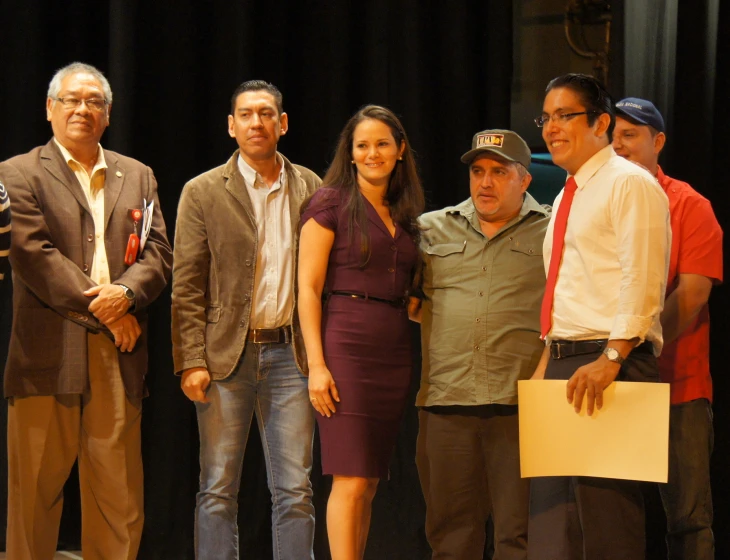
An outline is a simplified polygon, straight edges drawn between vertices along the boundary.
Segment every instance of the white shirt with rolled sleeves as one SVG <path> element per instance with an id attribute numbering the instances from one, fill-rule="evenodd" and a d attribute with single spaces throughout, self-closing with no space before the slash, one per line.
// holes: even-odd
<path id="1" fill-rule="evenodd" d="M 598 152 L 583 165 L 574 176 L 577 188 L 568 218 L 563 257 L 555 289 L 551 330 L 546 337 L 548 343 L 553 340 L 626 339 L 649 340 L 653 344 L 655 356 L 660 354 L 663 342 L 659 317 L 663 307 L 671 244 L 668 199 L 656 180 L 648 171 L 617 155 L 610 145 Z M 562 190 L 553 204 L 554 211 L 544 241 L 544 262 L 547 275 L 551 256 L 554 222 L 563 195 Z"/>

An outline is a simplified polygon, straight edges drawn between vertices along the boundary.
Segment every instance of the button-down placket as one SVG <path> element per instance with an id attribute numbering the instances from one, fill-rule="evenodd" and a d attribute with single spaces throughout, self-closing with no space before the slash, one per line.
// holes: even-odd
<path id="1" fill-rule="evenodd" d="M 489 375 L 487 347 L 487 320 L 492 280 L 492 273 L 494 257 L 494 243 L 482 232 L 476 212 L 467 217 L 473 231 L 465 245 L 464 262 L 476 267 L 475 271 L 478 279 L 476 292 L 474 296 L 475 301 L 473 321 L 473 345 L 472 370 L 474 374 L 474 388 L 475 398 L 478 402 L 491 400 L 489 386 Z"/>

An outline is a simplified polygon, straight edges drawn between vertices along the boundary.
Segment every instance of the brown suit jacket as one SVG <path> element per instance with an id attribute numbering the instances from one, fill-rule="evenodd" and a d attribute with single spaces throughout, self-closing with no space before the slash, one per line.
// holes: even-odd
<path id="1" fill-rule="evenodd" d="M 87 352 L 87 332 L 99 332 L 102 326 L 88 310 L 90 300 L 82 292 L 96 284 L 89 278 L 94 252 L 94 224 L 85 193 L 52 139 L 48 144 L 0 163 L 0 178 L 10 194 L 13 225 L 10 254 L 10 261 L 13 272 L 13 322 L 4 382 L 5 396 L 79 394 L 88 390 Z M 127 395 L 140 399 L 145 393 L 144 378 L 147 372 L 146 315 L 145 308 L 163 291 L 170 273 L 172 255 L 157 194 L 157 184 L 151 169 L 138 161 L 104 149 L 104 155 L 108 166 L 104 188 L 105 218 L 105 245 L 112 282 L 127 285 L 136 295 L 135 313 L 143 332 L 131 353 L 118 353 L 121 371 Z M 155 202 L 151 231 L 144 250 L 132 266 L 123 264 L 128 239 L 134 228 L 129 209 L 142 209 L 143 199 Z"/>
<path id="2" fill-rule="evenodd" d="M 245 348 L 251 311 L 258 240 L 254 209 L 237 163 L 238 150 L 226 164 L 211 170 L 193 179 L 184 187 L 179 204 L 175 238 L 175 261 L 173 274 L 172 321 L 173 358 L 176 373 L 195 367 L 206 367 L 214 380 L 224 379 L 233 372 Z M 300 205 L 322 184 L 318 176 L 308 169 L 292 164 L 282 155 L 287 176 L 292 230 L 295 237 L 292 247 L 296 261 L 299 215 Z M 306 356 L 295 304 L 291 322 L 294 334 L 293 347 L 297 365 L 304 374 L 307 370 Z"/>

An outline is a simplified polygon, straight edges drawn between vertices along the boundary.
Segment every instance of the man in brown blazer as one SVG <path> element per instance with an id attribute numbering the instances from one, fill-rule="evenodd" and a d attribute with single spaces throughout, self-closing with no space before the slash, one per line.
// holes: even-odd
<path id="1" fill-rule="evenodd" d="M 176 228 L 172 304 L 172 331 L 175 371 L 182 376 L 181 385 L 186 396 L 195 402 L 200 434 L 200 491 L 197 496 L 195 537 L 196 559 L 237 560 L 238 554 L 237 501 L 242 464 L 251 420 L 255 412 L 263 445 L 272 504 L 273 559 L 278 560 L 313 559 L 314 513 L 310 480 L 314 419 L 308 395 L 304 349 L 295 308 L 295 280 L 299 208 L 321 183 L 311 170 L 292 164 L 276 150 L 280 136 L 288 131 L 288 115 L 283 112 L 281 92 L 269 83 L 257 80 L 242 83 L 233 94 L 227 130 L 240 146 L 227 163 L 198 176 L 185 185 L 180 200 Z"/>
<path id="2" fill-rule="evenodd" d="M 109 123 L 112 95 L 107 79 L 95 67 L 75 62 L 57 72 L 49 86 L 46 108 L 54 137 L 49 143 L 0 164 L 0 178 L 10 194 L 13 225 L 10 254 L 14 288 L 13 302 L 14 316 L 4 382 L 5 395 L 9 400 L 8 425 L 9 462 L 7 555 L 15 560 L 45 560 L 54 557 L 63 500 L 62 488 L 74 462 L 78 457 L 82 510 L 82 549 L 85 560 L 135 559 L 143 527 L 143 486 L 140 436 L 141 400 L 145 393 L 144 377 L 147 371 L 146 307 L 162 292 L 171 271 L 171 254 L 152 170 L 137 161 L 100 147 L 99 140 Z M 148 236 L 142 229 L 151 218 Z"/>

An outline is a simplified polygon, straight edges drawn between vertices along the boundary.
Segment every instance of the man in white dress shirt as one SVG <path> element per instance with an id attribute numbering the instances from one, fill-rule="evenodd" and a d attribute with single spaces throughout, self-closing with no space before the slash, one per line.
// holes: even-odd
<path id="1" fill-rule="evenodd" d="M 548 279 L 542 311 L 542 333 L 548 346 L 533 378 L 567 379 L 567 400 L 579 411 L 585 399 L 588 415 L 603 405 L 603 390 L 614 381 L 660 381 L 656 360 L 663 346 L 659 317 L 663 306 L 671 237 L 667 197 L 650 173 L 616 155 L 611 145 L 615 117 L 613 104 L 603 85 L 590 75 L 570 74 L 553 79 L 547 86 L 542 115 L 536 119 L 555 164 L 569 172 L 565 188 L 555 200 L 553 214 L 544 243 L 544 259 Z M 528 542 L 530 559 L 643 559 L 645 546 L 643 499 L 637 482 L 589 477 L 549 477 L 532 479 Z M 583 440 L 575 445 L 591 445 Z"/>

